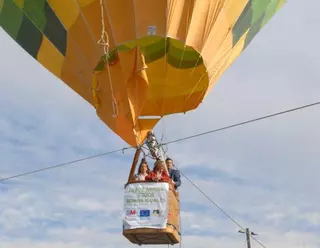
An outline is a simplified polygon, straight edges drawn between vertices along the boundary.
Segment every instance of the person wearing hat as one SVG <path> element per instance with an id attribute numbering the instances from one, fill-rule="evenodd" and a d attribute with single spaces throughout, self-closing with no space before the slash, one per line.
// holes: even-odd
<path id="1" fill-rule="evenodd" d="M 174 184 L 176 190 L 181 184 L 181 180 L 180 176 L 181 178 L 180 171 L 178 169 L 174 168 L 173 161 L 171 158 L 167 158 L 166 160 L 166 164 L 169 174 L 169 175 L 172 180 Z"/>

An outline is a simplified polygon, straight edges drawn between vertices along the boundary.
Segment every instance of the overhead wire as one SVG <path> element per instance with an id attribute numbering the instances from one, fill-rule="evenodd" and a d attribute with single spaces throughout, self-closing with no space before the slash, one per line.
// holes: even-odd
<path id="1" fill-rule="evenodd" d="M 173 140 L 171 141 L 165 142 L 161 145 L 166 145 L 179 142 L 186 140 L 213 133 L 240 126 L 265 119 L 280 115 L 299 110 L 317 105 L 319 105 L 320 103 L 320 101 L 317 102 L 290 109 L 272 114 L 249 120 L 247 121 L 241 122 L 231 125 L 216 129 L 205 132 L 204 132 L 189 136 L 178 139 Z"/>
<path id="2" fill-rule="evenodd" d="M 259 244 L 261 245 L 261 242 L 256 239 L 255 237 L 250 234 L 250 237 Z M 252 241 L 253 246 L 257 247 L 257 245 L 253 242 Z"/>
<path id="3" fill-rule="evenodd" d="M 291 112 L 318 105 L 320 104 L 320 101 L 313 103 L 294 108 L 283 111 L 268 115 L 253 119 L 235 124 L 216 129 L 194 135 L 189 136 L 182 138 L 166 142 L 160 144 L 160 146 L 164 146 L 170 144 L 175 143 L 205 135 L 221 131 L 250 123 L 280 115 Z M 135 148 L 137 147 L 132 146 L 131 147 L 127 147 L 95 155 L 76 160 L 56 165 L 43 168 L 24 173 L 19 174 L 4 178 L 0 179 L 0 183 L 1 182 L 26 175 L 32 174 L 43 171 L 56 168 L 90 159 L 118 152 L 123 151 L 127 149 Z"/>
<path id="4" fill-rule="evenodd" d="M 160 144 L 162 145 L 166 145 L 179 142 L 190 139 L 221 131 L 228 129 L 258 121 L 276 116 L 296 111 L 306 108 L 314 106 L 320 104 L 320 101 L 317 102 L 293 108 L 283 111 L 278 112 L 273 114 L 267 115 L 257 118 L 242 122 L 231 125 L 216 129 L 201 133 L 195 135 L 189 136 L 183 138 L 177 139 Z M 216 203 L 202 190 L 190 179 L 180 170 L 180 172 L 196 189 L 200 192 L 214 205 L 223 213 L 242 230 L 245 231 L 245 228 L 244 228 L 233 218 Z M 255 241 L 261 246 L 264 248 L 267 248 L 263 244 L 252 235 L 249 233 L 250 237 Z"/>
<path id="5" fill-rule="evenodd" d="M 236 127 L 265 119 L 284 114 L 300 110 L 306 108 L 314 106 L 320 104 L 320 100 L 319 102 L 317 102 L 301 106 L 272 114 L 253 119 L 246 121 L 227 126 L 220 128 L 212 130 L 194 135 L 178 139 L 163 143 L 162 145 L 166 145 L 190 139 L 209 134 Z M 190 179 L 180 170 L 180 172 L 197 190 L 201 193 L 214 205 L 223 213 L 242 230 L 245 231 L 245 228 L 244 228 L 233 218 L 225 211 L 215 202 L 202 190 Z M 261 246 L 265 248 L 267 247 L 264 245 L 252 235 L 249 233 L 250 237 L 255 241 Z"/>
<path id="6" fill-rule="evenodd" d="M 320 104 L 320 101 L 314 103 L 301 106 L 272 114 L 242 122 L 220 128 L 209 131 L 186 137 L 170 141 L 160 144 L 161 145 L 166 145 L 183 141 L 189 139 L 221 131 L 243 125 L 265 119 L 280 115 L 291 112 L 314 106 Z M 39 172 L 56 168 L 72 164 L 102 156 L 108 155 L 122 151 L 123 152 L 128 149 L 136 147 L 125 147 L 125 148 L 113 150 L 113 151 L 106 152 L 91 156 L 59 164 L 39 169 L 7 177 L 0 179 L 0 182 L 2 182 L 15 178 L 21 177 L 27 175 L 33 174 Z M 180 171 L 183 176 L 197 189 L 214 205 L 242 230 L 246 230 L 242 226 L 216 203 L 206 194 L 182 172 Z M 264 248 L 267 248 L 263 244 L 250 234 L 251 238 L 254 240 Z"/>
<path id="7" fill-rule="evenodd" d="M 0 182 L 3 182 L 12 179 L 20 177 L 27 175 L 33 174 L 39 172 L 56 168 L 80 162 L 91 159 L 99 157 L 108 155 L 122 151 L 123 152 L 128 149 L 133 148 L 131 147 L 127 147 L 125 148 L 119 149 L 107 152 L 101 153 L 96 155 L 90 156 L 75 160 L 59 164 L 31 171 L 3 178 L 0 178 Z"/>
<path id="8" fill-rule="evenodd" d="M 232 217 L 225 211 L 214 201 L 201 189 L 189 178 L 179 169 L 180 172 L 182 176 L 184 176 L 198 191 L 202 194 L 215 206 L 224 214 L 234 223 L 242 230 L 245 231 L 246 229 L 242 226 Z M 266 246 L 265 246 L 252 235 L 249 232 L 249 234 L 251 237 L 253 239 L 264 248 L 266 248 Z"/>

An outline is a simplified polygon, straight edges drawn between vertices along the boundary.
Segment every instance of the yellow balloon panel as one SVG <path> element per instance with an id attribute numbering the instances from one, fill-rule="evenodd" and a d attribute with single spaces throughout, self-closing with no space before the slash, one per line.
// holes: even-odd
<path id="1" fill-rule="evenodd" d="M 144 140 L 147 132 L 152 129 L 163 116 L 176 113 L 182 113 L 197 108 L 212 87 L 224 72 L 249 44 L 254 37 L 279 9 L 285 0 L 116 0 L 77 0 L 71 1 L 49 0 L 28 1 L 18 0 L 0 0 L 0 25 L 20 46 L 54 75 L 59 78 L 92 105 L 103 122 L 114 132 L 131 145 L 141 144 Z"/>

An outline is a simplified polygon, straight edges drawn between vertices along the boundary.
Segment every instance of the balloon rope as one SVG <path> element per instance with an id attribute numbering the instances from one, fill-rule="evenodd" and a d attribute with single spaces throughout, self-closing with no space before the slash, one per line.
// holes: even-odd
<path id="1" fill-rule="evenodd" d="M 108 61 L 109 55 L 109 38 L 108 34 L 105 29 L 104 11 L 103 0 L 100 0 L 101 17 L 102 25 L 102 29 L 101 36 L 98 42 L 97 41 L 98 44 L 103 46 L 104 52 L 104 56 L 106 59 L 107 68 L 109 80 L 110 87 L 112 98 L 113 118 L 114 118 L 118 117 L 119 113 L 117 102 L 114 96 L 114 92 L 112 82 L 110 70 Z"/>

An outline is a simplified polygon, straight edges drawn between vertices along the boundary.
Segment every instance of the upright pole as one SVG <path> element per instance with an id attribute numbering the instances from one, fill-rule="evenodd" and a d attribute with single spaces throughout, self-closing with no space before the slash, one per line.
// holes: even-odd
<path id="1" fill-rule="evenodd" d="M 246 228 L 246 233 L 247 247 L 250 248 L 251 248 L 250 235 L 250 233 L 249 228 Z"/>
<path id="2" fill-rule="evenodd" d="M 134 156 L 130 172 L 128 179 L 128 182 L 126 183 L 130 183 L 129 182 L 134 180 L 134 173 L 136 169 L 136 166 L 138 162 L 141 151 L 141 148 L 140 147 L 138 148 L 137 149 Z"/>

